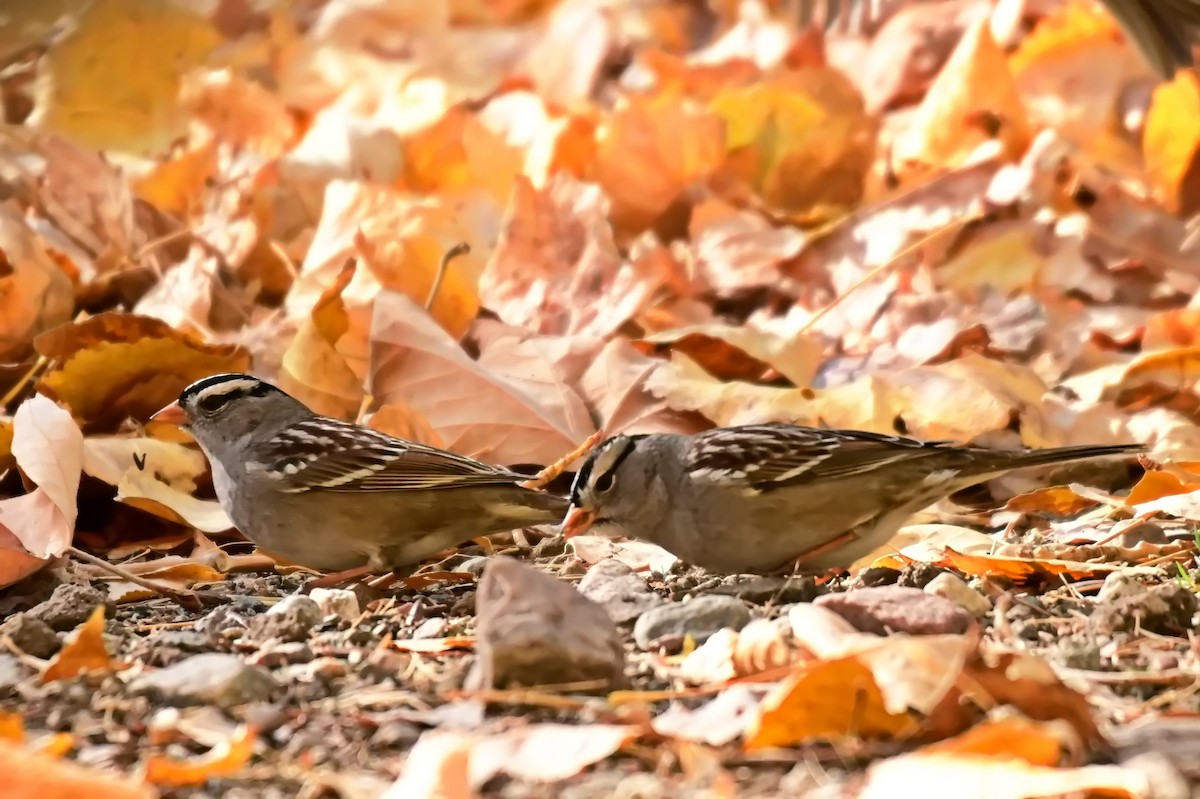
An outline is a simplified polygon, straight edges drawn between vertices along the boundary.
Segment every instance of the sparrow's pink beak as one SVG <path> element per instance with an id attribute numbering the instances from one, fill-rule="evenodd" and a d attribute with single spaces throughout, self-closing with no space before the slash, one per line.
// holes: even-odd
<path id="1" fill-rule="evenodd" d="M 561 525 L 562 534 L 564 538 L 570 538 L 585 533 L 595 521 L 596 515 L 595 511 L 572 505 L 568 511 Z"/>
<path id="2" fill-rule="evenodd" d="M 188 421 L 188 416 L 176 400 L 153 414 L 150 418 L 153 421 L 163 422 L 180 426 L 185 425 Z"/>

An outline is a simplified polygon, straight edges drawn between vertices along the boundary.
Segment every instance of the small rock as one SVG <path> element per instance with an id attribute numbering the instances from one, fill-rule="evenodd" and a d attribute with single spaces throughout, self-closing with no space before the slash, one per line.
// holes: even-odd
<path id="1" fill-rule="evenodd" d="M 279 668 L 286 665 L 305 664 L 310 662 L 315 658 L 311 647 L 305 642 L 287 642 L 261 648 L 246 660 L 250 665 L 259 666 L 270 669 Z"/>
<path id="2" fill-rule="evenodd" d="M 252 618 L 260 614 L 265 607 L 264 603 L 254 597 L 240 596 L 227 605 L 218 606 L 196 623 L 195 628 L 215 640 L 228 637 L 229 631 L 239 631 L 247 629 Z"/>
<path id="3" fill-rule="evenodd" d="M 621 624 L 634 620 L 648 610 L 661 604 L 663 600 L 649 588 L 645 581 L 637 576 L 630 567 L 614 559 L 606 559 L 598 562 L 591 567 L 577 585 L 579 593 L 603 607 L 614 622 Z"/>
<path id="4" fill-rule="evenodd" d="M 823 589 L 818 586 L 814 577 L 805 575 L 792 577 L 754 576 L 747 579 L 724 584 L 713 589 L 714 594 L 734 596 L 756 605 L 774 604 L 779 605 L 811 601 L 823 593 Z"/>
<path id="5" fill-rule="evenodd" d="M 534 546 L 531 557 L 534 560 L 539 560 L 548 559 L 562 555 L 566 550 L 568 541 L 560 536 L 553 536 L 541 540 Z"/>
<path id="6" fill-rule="evenodd" d="M 55 631 L 64 631 L 73 629 L 88 619 L 95 607 L 102 605 L 106 605 L 106 615 L 111 616 L 111 608 L 104 594 L 87 585 L 72 583 L 64 583 L 56 588 L 50 598 L 30 609 L 27 613 L 30 617 L 42 621 Z"/>
<path id="7" fill-rule="evenodd" d="M 905 566 L 901 571 L 897 581 L 897 585 L 905 587 L 923 588 L 944 570 L 930 564 L 921 562 L 914 562 Z"/>
<path id="8" fill-rule="evenodd" d="M 942 572 L 924 587 L 924 591 L 929 594 L 942 597 L 956 603 L 975 617 L 983 617 L 992 610 L 992 604 L 990 600 L 972 588 L 958 576 L 949 572 Z"/>
<path id="9" fill-rule="evenodd" d="M 926 593 L 916 588 L 897 586 L 858 589 L 819 597 L 814 603 L 840 615 L 861 631 L 885 635 L 892 632 L 903 632 L 918 635 L 926 635 L 964 632 L 975 622 L 970 613 L 952 601 Z"/>
<path id="10" fill-rule="evenodd" d="M 323 618 L 321 608 L 312 597 L 299 594 L 294 594 L 284 598 L 265 613 L 254 618 L 250 623 L 248 634 L 253 641 L 276 640 L 290 642 L 305 641 L 313 628 L 320 624 Z"/>
<path id="11" fill-rule="evenodd" d="M 900 579 L 903 573 L 898 569 L 887 567 L 868 567 L 863 569 L 855 576 L 852 587 L 856 588 L 873 587 L 896 584 Z"/>
<path id="12" fill-rule="evenodd" d="M 329 588 L 314 588 L 309 595 L 318 605 L 323 617 L 334 616 L 342 620 L 352 622 L 360 616 L 360 607 L 358 597 L 355 592 L 347 589 Z"/>
<path id="13" fill-rule="evenodd" d="M 413 631 L 410 637 L 414 639 L 429 639 L 440 638 L 445 634 L 448 627 L 448 621 L 443 617 L 430 617 L 419 624 Z"/>
<path id="14" fill-rule="evenodd" d="M 1133 548 L 1144 542 L 1156 545 L 1166 545 L 1169 540 L 1167 534 L 1161 526 L 1152 522 L 1147 521 L 1136 524 L 1124 530 L 1114 543 L 1122 547 Z"/>
<path id="15" fill-rule="evenodd" d="M 380 725 L 370 739 L 371 747 L 400 749 L 405 750 L 410 748 L 421 735 L 422 729 L 415 724 L 398 720 L 386 722 Z"/>
<path id="16" fill-rule="evenodd" d="M 624 649 L 620 632 L 605 610 L 579 593 L 573 586 L 537 569 L 507 557 L 493 557 L 477 589 L 476 661 L 465 682 L 469 690 L 519 685 L 526 686 L 598 681 L 597 692 L 625 685 Z"/>
<path id="17" fill-rule="evenodd" d="M 17 613 L 0 625 L 0 633 L 8 635 L 16 646 L 24 652 L 35 657 L 43 659 L 49 658 L 61 648 L 61 641 L 50 626 L 40 619 L 31 616 L 26 613 Z"/>
<path id="18" fill-rule="evenodd" d="M 452 605 L 449 612 L 451 616 L 474 616 L 476 611 L 476 591 L 470 591 L 459 596 Z"/>
<path id="19" fill-rule="evenodd" d="M 657 640 L 668 635 L 691 635 L 699 644 L 719 630 L 726 628 L 739 630 L 750 621 L 751 615 L 746 603 L 734 597 L 715 595 L 705 595 L 684 602 L 667 604 L 651 610 L 640 617 L 634 626 L 634 639 L 641 649 L 653 649 Z"/>
<path id="20" fill-rule="evenodd" d="M 250 702 L 267 700 L 277 687 L 276 682 L 265 672 L 246 663 L 235 654 L 209 653 L 194 656 L 167 668 L 141 675 L 130 684 L 132 693 L 150 695 L 168 704 L 179 706 L 202 704 L 212 704 L 225 709 Z"/>

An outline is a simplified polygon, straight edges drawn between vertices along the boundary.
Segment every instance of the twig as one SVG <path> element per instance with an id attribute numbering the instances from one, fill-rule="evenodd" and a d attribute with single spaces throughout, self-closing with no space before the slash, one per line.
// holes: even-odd
<path id="1" fill-rule="evenodd" d="M 470 246 L 465 242 L 461 242 L 448 250 L 444 255 L 440 263 L 425 304 L 425 310 L 430 310 L 439 292 L 450 262 L 456 258 L 470 253 Z"/>
<path id="2" fill-rule="evenodd" d="M 48 365 L 49 359 L 44 356 L 39 355 L 35 363 L 5 395 L 0 400 L 0 408 L 6 408 L 22 393 L 28 385 L 35 377 L 39 373 Z"/>
<path id="3" fill-rule="evenodd" d="M 591 451 L 605 436 L 604 431 L 600 430 L 593 433 L 572 451 L 540 471 L 540 472 L 530 479 L 519 483 L 522 487 L 532 489 L 539 489 L 551 482 L 562 474 L 571 463 Z"/>
<path id="4" fill-rule="evenodd" d="M 202 592 L 189 589 L 180 589 L 147 579 L 98 557 L 74 547 L 69 547 L 66 552 L 74 557 L 141 587 L 172 599 L 185 608 L 191 610 L 200 610 L 205 604 L 212 605 L 226 604 L 231 601 L 228 597 L 210 592 Z"/>

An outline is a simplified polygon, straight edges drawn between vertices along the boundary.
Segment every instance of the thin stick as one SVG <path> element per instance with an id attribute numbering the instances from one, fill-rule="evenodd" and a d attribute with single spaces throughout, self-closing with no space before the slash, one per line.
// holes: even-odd
<path id="1" fill-rule="evenodd" d="M 427 311 L 431 309 L 436 297 L 439 292 L 448 267 L 451 261 L 460 256 L 468 254 L 470 250 L 469 243 L 461 242 L 448 250 L 442 258 L 432 286 L 426 300 L 425 307 Z"/>
<path id="2" fill-rule="evenodd" d="M 532 478 L 520 483 L 522 487 L 532 489 L 539 489 L 561 475 L 572 462 L 591 451 L 605 436 L 604 431 L 600 430 L 592 434 L 575 449 L 555 462 L 542 470 Z"/>
<path id="3" fill-rule="evenodd" d="M 35 363 L 5 395 L 0 400 L 0 408 L 7 408 L 25 389 L 28 385 L 35 377 L 39 373 L 48 365 L 49 359 L 44 356 L 39 355 Z"/>
<path id="4" fill-rule="evenodd" d="M 200 610 L 205 604 L 214 605 L 225 604 L 231 601 L 228 597 L 210 592 L 200 592 L 189 589 L 179 589 L 154 581 L 146 579 L 110 562 L 74 547 L 68 547 L 67 553 L 78 559 L 141 587 L 172 599 L 189 610 Z"/>
<path id="5" fill-rule="evenodd" d="M 953 226 L 948 225 L 924 236 L 901 251 L 879 266 L 869 272 L 853 285 L 849 287 L 816 313 L 800 328 L 799 333 L 807 332 L 812 328 L 823 318 L 846 300 L 850 296 L 879 276 L 894 268 L 901 260 L 927 244 L 935 238 L 944 234 Z M 964 222 L 958 224 L 958 228 L 964 226 Z"/>

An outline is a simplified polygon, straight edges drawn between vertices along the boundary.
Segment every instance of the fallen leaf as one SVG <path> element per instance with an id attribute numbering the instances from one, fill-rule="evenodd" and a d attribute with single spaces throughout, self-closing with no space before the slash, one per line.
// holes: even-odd
<path id="1" fill-rule="evenodd" d="M 135 780 L 119 777 L 44 754 L 40 754 L 9 742 L 0 740 L 0 769 L 5 775 L 5 796 L 9 799 L 76 799 L 84 795 L 92 799 L 155 799 L 158 795 L 154 789 Z"/>
<path id="2" fill-rule="evenodd" d="M 104 641 L 105 618 L 104 607 L 100 605 L 95 608 L 87 620 L 74 630 L 64 643 L 62 648 L 51 658 L 41 676 L 43 683 L 72 678 L 86 672 L 109 671 L 114 667 Z"/>
<path id="3" fill-rule="evenodd" d="M 165 519 L 184 524 L 206 533 L 216 533 L 231 529 L 235 526 L 216 500 L 202 500 L 157 479 L 152 472 L 134 469 L 126 472 L 117 484 L 117 500 Z"/>
<path id="4" fill-rule="evenodd" d="M 0 501 L 0 524 L 14 535 L 29 554 L 39 558 L 60 557 L 71 544 L 77 515 L 77 497 L 84 454 L 83 436 L 70 413 L 39 393 L 22 404 L 15 414 L 12 454 L 23 473 L 36 487 L 30 493 Z"/>
<path id="5" fill-rule="evenodd" d="M 193 11 L 162 0 L 131 0 L 127 3 L 93 3 L 78 14 L 71 32 L 56 41 L 45 56 L 43 80 L 39 82 L 35 116 L 30 121 L 37 127 L 53 130 L 97 149 L 113 149 L 146 154 L 163 150 L 183 131 L 187 118 L 177 100 L 183 74 L 192 67 L 199 66 L 222 42 L 222 37 L 208 21 Z"/>
<path id="6" fill-rule="evenodd" d="M 4 266 L 0 271 L 0 360 L 14 360 L 27 352 L 31 338 L 70 319 L 73 303 L 73 291 L 70 280 L 49 255 L 44 242 L 10 206 L 0 206 L 0 259 Z"/>
<path id="7" fill-rule="evenodd" d="M 551 463 L 589 435 L 593 429 L 576 427 L 581 421 L 562 396 L 537 396 L 472 360 L 424 310 L 405 295 L 385 291 L 375 302 L 372 335 L 370 392 L 382 406 L 398 399 L 419 412 L 450 450 L 486 461 L 504 464 Z"/>
<path id="8" fill-rule="evenodd" d="M 143 420 L 177 398 L 182 389 L 195 380 L 219 372 L 244 372 L 250 368 L 249 351 L 238 345 L 204 343 L 195 337 L 175 330 L 162 321 L 148 317 L 114 312 L 98 314 L 88 320 L 60 327 L 35 339 L 38 352 L 57 363 L 39 382 L 39 390 L 70 408 L 72 413 L 89 432 L 114 429 L 127 418 Z"/>
<path id="9" fill-rule="evenodd" d="M 1016 759 L 1006 760 L 991 758 L 918 752 L 879 761 L 868 769 L 866 782 L 859 795 L 863 799 L 882 799 L 895 796 L 896 785 L 936 784 L 949 795 L 963 799 L 1026 799 L 1093 792 L 1109 797 L 1129 799 L 1146 796 L 1150 789 L 1144 772 L 1119 766 L 1095 765 L 1072 769 L 1062 769 L 1030 765 Z"/>
<path id="10" fill-rule="evenodd" d="M 379 799 L 473 799 L 476 795 L 468 775 L 474 736 L 460 731 L 447 729 L 436 729 L 423 732 L 409 752 L 400 775 Z"/>
<path id="11" fill-rule="evenodd" d="M 200 785 L 214 778 L 229 776 L 236 774 L 246 767 L 252 757 L 257 738 L 256 731 L 243 724 L 232 737 L 215 745 L 204 755 L 186 760 L 180 760 L 160 755 L 150 755 L 142 764 L 143 777 L 148 783 L 170 787 L 177 786 Z"/>
<path id="12" fill-rule="evenodd" d="M 638 737 L 639 729 L 633 726 L 610 724 L 573 724 L 540 723 L 511 729 L 505 732 L 476 739 L 471 755 L 470 772 L 472 785 L 481 786 L 497 774 L 506 774 L 514 779 L 550 783 L 571 778 L 587 767 L 607 758 Z"/>
<path id="13" fill-rule="evenodd" d="M 870 669 L 856 658 L 852 656 L 812 663 L 801 667 L 768 694 L 747 731 L 745 745 L 748 750 L 784 746 L 819 740 L 838 740 L 849 737 L 902 739 L 916 732 L 918 725 L 915 717 L 906 712 L 892 713 L 885 708 L 884 697 Z"/>

